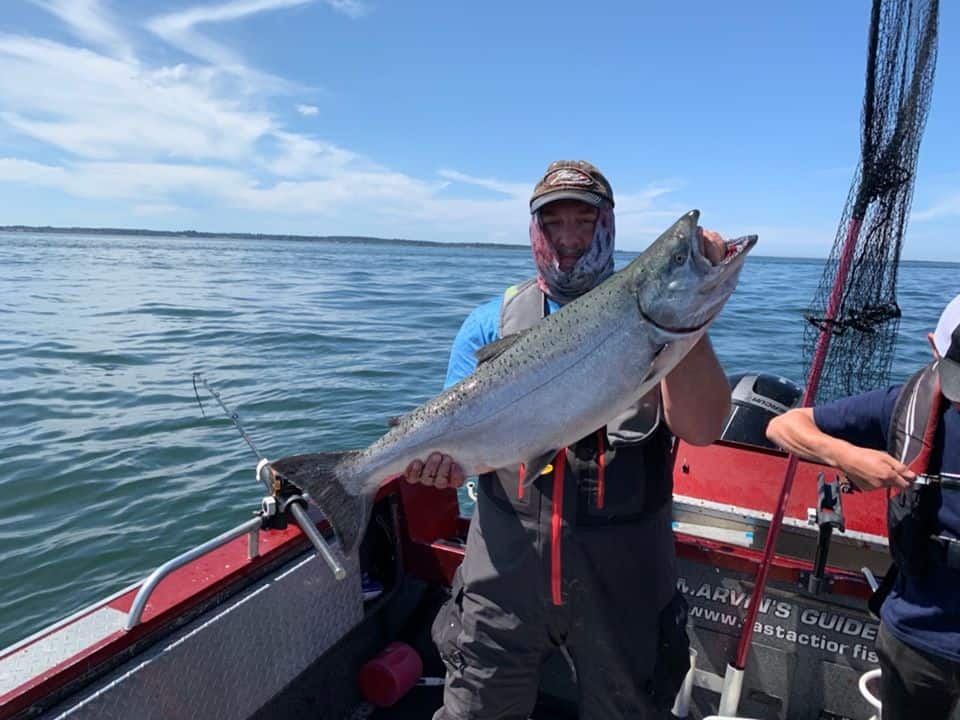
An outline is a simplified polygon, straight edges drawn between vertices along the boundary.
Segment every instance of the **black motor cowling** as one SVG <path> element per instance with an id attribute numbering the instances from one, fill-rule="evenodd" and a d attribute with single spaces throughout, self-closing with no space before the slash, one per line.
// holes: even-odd
<path id="1" fill-rule="evenodd" d="M 765 433 L 767 425 L 772 418 L 783 413 L 799 404 L 803 393 L 802 388 L 786 378 L 766 373 L 742 373 L 728 376 L 731 388 L 731 410 L 721 435 L 721 440 L 767 448 L 776 449 L 776 446 L 767 439 Z"/>

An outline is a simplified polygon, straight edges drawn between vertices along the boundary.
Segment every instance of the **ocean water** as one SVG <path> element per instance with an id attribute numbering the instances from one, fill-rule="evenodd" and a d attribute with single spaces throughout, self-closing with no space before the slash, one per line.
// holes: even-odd
<path id="1" fill-rule="evenodd" d="M 385 432 L 388 418 L 408 411 L 441 390 L 450 342 L 469 309 L 533 273 L 528 249 L 335 241 L 251 240 L 17 233 L 0 235 L 0 648 L 141 578 L 165 560 L 249 518 L 263 492 L 254 479 L 255 457 L 209 395 L 202 394 L 206 416 L 198 408 L 190 377 L 201 370 L 239 416 L 258 447 L 268 457 L 363 446 Z M 800 382 L 802 315 L 819 282 L 822 262 L 750 257 L 736 293 L 710 333 L 727 373 L 765 369 Z M 893 376 L 900 379 L 929 358 L 925 337 L 946 301 L 960 290 L 957 264 L 904 263 L 900 278 L 901 330 Z M 619 267 L 632 256 L 620 254 Z"/>

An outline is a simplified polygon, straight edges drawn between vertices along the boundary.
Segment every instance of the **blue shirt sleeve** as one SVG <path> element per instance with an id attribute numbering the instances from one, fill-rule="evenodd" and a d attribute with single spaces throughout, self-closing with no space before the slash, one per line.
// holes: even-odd
<path id="1" fill-rule="evenodd" d="M 899 387 L 890 387 L 843 398 L 815 407 L 813 412 L 816 425 L 822 432 L 861 447 L 880 450 L 887 450 L 887 433 Z"/>
<path id="2" fill-rule="evenodd" d="M 498 296 L 474 309 L 464 321 L 453 342 L 450 355 L 444 389 L 452 386 L 472 373 L 476 368 L 475 351 L 487 344 L 499 339 L 499 328 L 502 297 Z"/>

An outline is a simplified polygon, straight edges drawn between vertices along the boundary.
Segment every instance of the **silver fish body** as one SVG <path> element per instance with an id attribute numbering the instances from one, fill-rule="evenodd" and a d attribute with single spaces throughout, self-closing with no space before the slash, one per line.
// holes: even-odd
<path id="1" fill-rule="evenodd" d="M 632 263 L 589 292 L 550 315 L 515 339 L 504 351 L 478 366 L 475 372 L 403 417 L 389 432 L 362 451 L 340 454 L 302 455 L 275 462 L 274 468 L 308 491 L 328 517 L 346 550 L 352 547 L 362 534 L 370 499 L 384 479 L 404 470 L 411 461 L 438 452 L 451 456 L 470 475 L 492 468 L 513 468 L 570 445 L 627 410 L 661 381 L 699 340 L 734 289 L 744 257 L 756 241 L 755 235 L 728 243 L 725 260 L 715 267 L 703 257 L 697 232 L 698 211 L 692 211 L 681 218 Z"/>

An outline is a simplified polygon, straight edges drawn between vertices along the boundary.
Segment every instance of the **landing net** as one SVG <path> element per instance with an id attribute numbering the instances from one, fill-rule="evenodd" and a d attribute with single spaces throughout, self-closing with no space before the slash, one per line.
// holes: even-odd
<path id="1" fill-rule="evenodd" d="M 938 0 L 874 0 L 871 16 L 865 94 L 862 115 L 861 157 L 828 261 L 808 313 L 804 337 L 805 374 L 812 401 L 820 402 L 886 385 L 889 377 L 901 311 L 896 299 L 897 277 L 905 229 L 911 205 L 918 152 L 930 102 L 936 57 Z"/>

